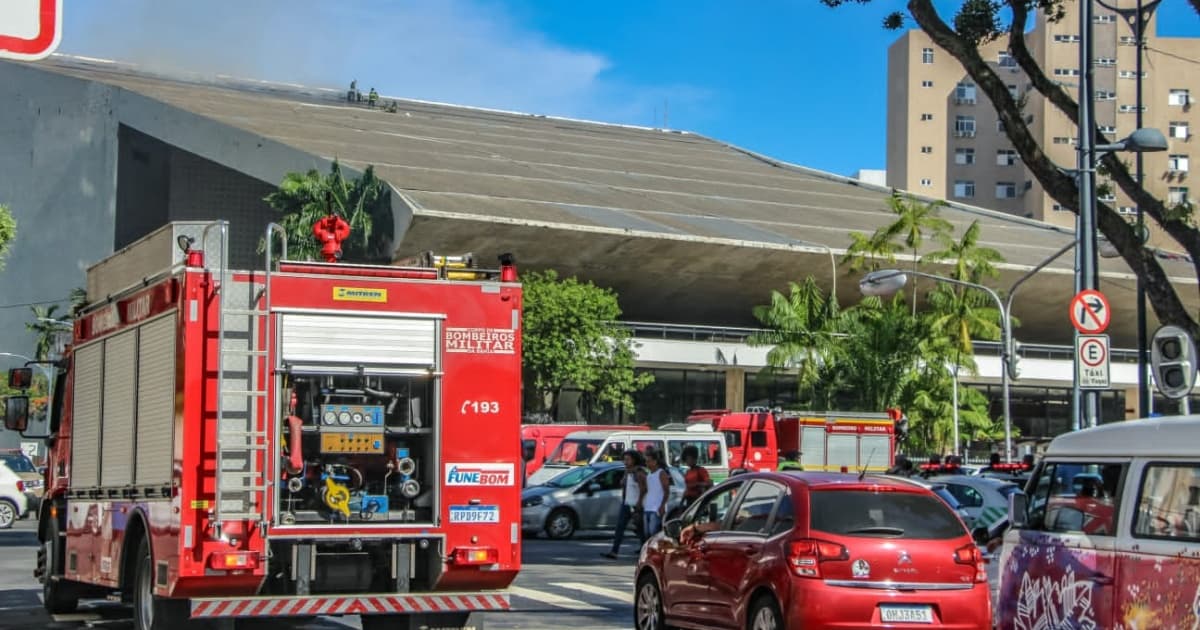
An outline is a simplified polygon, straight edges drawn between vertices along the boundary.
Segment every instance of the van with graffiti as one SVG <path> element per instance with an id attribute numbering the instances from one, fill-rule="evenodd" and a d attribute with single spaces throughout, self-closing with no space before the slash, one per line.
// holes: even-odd
<path id="1" fill-rule="evenodd" d="M 1141 630 L 1155 628 L 1200 630 L 1200 416 L 1124 421 L 1060 436 L 1051 443 L 1023 493 L 1010 497 L 1011 528 L 1005 538 L 1000 561 L 1001 581 L 996 605 L 1000 630 L 1089 629 Z"/>

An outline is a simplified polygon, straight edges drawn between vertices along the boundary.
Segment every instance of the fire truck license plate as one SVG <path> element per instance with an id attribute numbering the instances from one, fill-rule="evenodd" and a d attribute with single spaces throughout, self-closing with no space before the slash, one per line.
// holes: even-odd
<path id="1" fill-rule="evenodd" d="M 930 606 L 890 606 L 884 605 L 880 607 L 881 621 L 885 623 L 911 623 L 932 624 L 933 620 L 932 611 Z"/>
<path id="2" fill-rule="evenodd" d="M 452 505 L 450 508 L 450 523 L 499 523 L 499 506 L 472 505 L 466 505 L 456 506 Z"/>

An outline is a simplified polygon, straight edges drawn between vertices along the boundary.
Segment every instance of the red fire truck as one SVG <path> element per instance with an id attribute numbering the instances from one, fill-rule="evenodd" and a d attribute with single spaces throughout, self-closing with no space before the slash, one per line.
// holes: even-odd
<path id="1" fill-rule="evenodd" d="M 730 468 L 752 471 L 775 470 L 784 456 L 793 451 L 800 454 L 800 464 L 807 470 L 838 472 L 842 470 L 878 472 L 885 471 L 894 465 L 897 440 L 902 439 L 908 422 L 899 410 L 894 409 L 884 413 L 850 412 L 798 412 L 762 411 L 732 412 L 728 410 L 695 410 L 687 419 L 688 423 L 706 424 L 725 435 L 730 458 Z"/>
<path id="2" fill-rule="evenodd" d="M 6 406 L 6 427 L 49 438 L 47 490 L 40 517 L 38 567 L 49 612 L 73 611 L 81 597 L 118 596 L 133 605 L 137 630 L 174 629 L 186 620 L 362 614 L 363 628 L 460 627 L 472 612 L 508 609 L 508 588 L 520 568 L 520 377 L 522 293 L 509 255 L 497 271 L 477 270 L 461 261 L 427 256 L 432 265 L 407 267 L 301 262 L 273 259 L 272 237 L 283 229 L 268 226 L 265 269 L 229 270 L 229 228 L 227 222 L 170 224 L 88 270 L 90 305 L 75 322 L 73 342 L 59 366 L 51 413 L 43 430 L 30 423 L 19 396 Z M 328 219 L 315 226 L 328 260 L 338 260 L 344 223 Z"/>

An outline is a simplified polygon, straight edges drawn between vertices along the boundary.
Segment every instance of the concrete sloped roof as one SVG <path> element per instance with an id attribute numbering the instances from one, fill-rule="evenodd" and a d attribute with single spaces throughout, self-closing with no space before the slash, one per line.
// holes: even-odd
<path id="1" fill-rule="evenodd" d="M 487 256 L 512 249 L 523 264 L 581 274 L 618 289 L 628 317 L 663 319 L 663 305 L 672 305 L 672 321 L 748 323 L 750 305 L 766 302 L 769 291 L 810 273 L 828 284 L 830 264 L 826 247 L 841 254 L 852 230 L 870 232 L 892 220 L 885 203 L 891 191 L 780 162 L 695 134 L 595 123 L 398 99 L 399 113 L 346 103 L 344 92 L 229 79 L 163 78 L 118 65 L 60 59 L 42 66 L 53 71 L 107 84 L 317 156 L 360 168 L 369 164 L 400 193 L 398 255 L 431 249 L 468 250 Z M 960 233 L 972 220 L 982 223 L 982 244 L 998 249 L 1007 260 L 1000 288 L 1074 238 L 1070 232 L 1043 223 L 952 203 L 941 212 Z M 1029 284 L 1017 302 L 1026 332 L 1039 340 L 1067 339 L 1066 305 L 1072 291 L 1069 254 Z M 1118 335 L 1131 340 L 1132 302 L 1133 279 L 1122 260 L 1100 262 L 1116 308 L 1128 315 L 1124 329 L 1120 311 L 1115 319 Z M 843 302 L 857 299 L 856 279 L 841 269 L 838 289 Z M 1187 261 L 1164 261 L 1170 274 L 1189 284 L 1196 280 Z"/>

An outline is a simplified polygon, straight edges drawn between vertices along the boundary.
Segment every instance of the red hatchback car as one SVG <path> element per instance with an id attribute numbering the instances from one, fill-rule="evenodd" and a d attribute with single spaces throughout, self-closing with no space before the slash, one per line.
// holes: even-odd
<path id="1" fill-rule="evenodd" d="M 644 546 L 638 563 L 635 599 L 635 622 L 638 630 L 662 630 L 668 627 L 763 630 L 790 629 L 944 628 L 990 630 L 992 615 L 985 561 L 960 518 L 930 490 L 915 482 L 892 477 L 800 472 L 767 473 L 737 475 L 708 492 Z"/>

